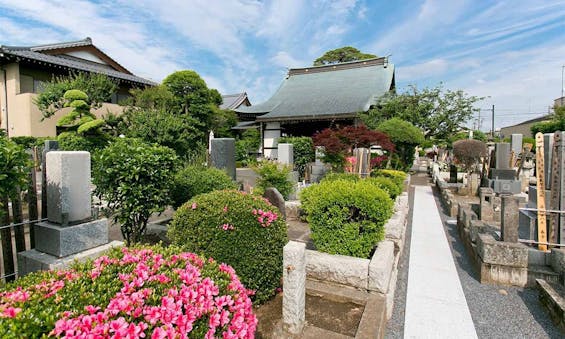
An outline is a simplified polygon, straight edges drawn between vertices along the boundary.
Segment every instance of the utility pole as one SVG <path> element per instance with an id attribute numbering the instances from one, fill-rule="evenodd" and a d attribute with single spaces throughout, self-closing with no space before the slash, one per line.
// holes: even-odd
<path id="1" fill-rule="evenodd" d="M 477 130 L 479 130 L 480 132 L 481 126 L 481 110 L 479 110 L 478 113 Z"/>
<path id="2" fill-rule="evenodd" d="M 494 121 L 495 113 L 495 106 L 493 103 L 492 108 L 492 120 L 491 135 L 494 140 L 495 123 Z"/>
<path id="3" fill-rule="evenodd" d="M 565 106 L 564 101 L 564 90 L 565 92 L 564 77 L 565 65 L 562 65 L 562 74 L 561 91 L 561 95 L 560 102 L 561 106 Z"/>

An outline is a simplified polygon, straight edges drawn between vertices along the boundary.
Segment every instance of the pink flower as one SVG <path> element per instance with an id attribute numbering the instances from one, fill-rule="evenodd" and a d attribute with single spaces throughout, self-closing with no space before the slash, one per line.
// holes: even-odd
<path id="1" fill-rule="evenodd" d="M 226 206 L 228 205 L 224 206 L 223 211 L 224 213 L 228 211 L 228 206 Z"/>
<path id="2" fill-rule="evenodd" d="M 197 207 L 197 203 L 195 202 L 193 202 L 191 206 L 192 210 L 195 210 Z"/>

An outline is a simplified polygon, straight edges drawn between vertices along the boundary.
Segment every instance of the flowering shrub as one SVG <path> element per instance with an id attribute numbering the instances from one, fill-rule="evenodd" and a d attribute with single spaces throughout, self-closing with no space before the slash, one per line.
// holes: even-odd
<path id="1" fill-rule="evenodd" d="M 236 191 L 225 190 L 198 195 L 178 209 L 169 227 L 168 236 L 173 243 L 183 247 L 192 252 L 201 253 L 233 266 L 237 272 L 243 284 L 248 288 L 256 290 L 256 294 L 252 298 L 257 302 L 262 302 L 268 300 L 280 284 L 282 273 L 282 250 L 287 241 L 286 224 L 278 215 L 278 210 L 263 198 Z"/>
<path id="2" fill-rule="evenodd" d="M 337 254 L 367 258 L 374 247 L 384 236 L 384 223 L 392 216 L 393 202 L 387 193 L 366 179 L 357 181 L 345 180 L 327 180 L 315 185 L 309 186 L 301 191 L 302 208 L 306 212 L 311 231 L 311 237 L 318 250 L 332 254 Z"/>
<path id="3" fill-rule="evenodd" d="M 200 338 L 253 338 L 257 323 L 249 296 L 252 292 L 246 289 L 241 283 L 232 267 L 191 253 L 180 253 L 178 248 L 150 248 L 114 249 L 109 255 L 98 258 L 92 263 L 76 265 L 70 270 L 56 272 L 52 271 L 35 273 L 18 280 L 0 293 L 0 337 L 5 338 L 35 338 L 45 336 L 53 336 L 71 338 L 185 338 L 189 337 Z"/>

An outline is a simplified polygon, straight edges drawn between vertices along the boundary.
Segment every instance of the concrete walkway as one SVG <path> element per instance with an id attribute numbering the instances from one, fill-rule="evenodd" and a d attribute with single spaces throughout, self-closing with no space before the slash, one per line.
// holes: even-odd
<path id="1" fill-rule="evenodd" d="M 409 263 L 408 280 L 404 329 L 404 338 L 478 338 L 447 240 L 433 194 L 430 186 L 415 186 L 414 204 Z"/>

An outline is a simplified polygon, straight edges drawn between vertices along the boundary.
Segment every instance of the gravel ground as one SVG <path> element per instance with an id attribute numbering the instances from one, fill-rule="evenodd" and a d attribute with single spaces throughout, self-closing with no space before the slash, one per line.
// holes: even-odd
<path id="1" fill-rule="evenodd" d="M 440 208 L 440 212 L 459 276 L 474 323 L 478 338 L 564 338 L 565 334 L 552 324 L 548 314 L 539 303 L 537 290 L 528 288 L 506 287 L 480 284 L 475 272 L 458 235 L 455 223 L 449 222 L 447 217 Z M 411 228 L 411 214 L 408 223 L 404 252 L 400 262 L 399 275 L 395 297 L 395 306 L 392 317 L 387 325 L 386 338 L 403 338 L 404 310 L 406 302 L 406 292 L 408 272 L 408 263 Z M 423 175 L 413 175 L 411 185 L 422 185 L 430 182 Z M 411 189 L 410 200 L 411 206 L 413 206 L 413 193 Z M 441 206 L 439 201 L 436 193 L 436 205 Z"/>

